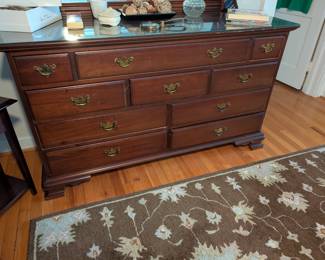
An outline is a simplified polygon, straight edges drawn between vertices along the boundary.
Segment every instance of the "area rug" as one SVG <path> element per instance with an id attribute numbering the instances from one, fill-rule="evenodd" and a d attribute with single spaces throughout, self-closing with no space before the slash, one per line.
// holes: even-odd
<path id="1" fill-rule="evenodd" d="M 29 259 L 144 259 L 156 260 L 169 259 L 231 260 L 300 259 L 325 259 L 325 146 L 276 158 L 223 172 L 216 173 L 147 191 L 86 206 L 32 221 L 30 236 Z"/>

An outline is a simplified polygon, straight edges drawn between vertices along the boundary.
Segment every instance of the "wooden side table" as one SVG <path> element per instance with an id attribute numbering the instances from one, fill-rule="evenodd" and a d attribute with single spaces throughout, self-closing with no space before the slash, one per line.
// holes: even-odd
<path id="1" fill-rule="evenodd" d="M 19 143 L 12 124 L 7 110 L 7 107 L 17 102 L 17 100 L 0 97 L 0 133 L 4 133 L 11 148 L 20 170 L 25 180 L 23 180 L 13 177 L 7 175 L 6 176 L 0 164 L 0 214 L 10 206 L 18 199 L 19 199 L 29 188 L 34 196 L 37 192 L 35 186 Z"/>

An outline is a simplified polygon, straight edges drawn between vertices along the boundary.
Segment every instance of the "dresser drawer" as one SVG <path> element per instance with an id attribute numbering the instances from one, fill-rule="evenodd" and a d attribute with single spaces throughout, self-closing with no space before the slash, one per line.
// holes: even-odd
<path id="1" fill-rule="evenodd" d="M 165 131 L 139 136 L 107 142 L 68 149 L 49 152 L 47 154 L 51 171 L 53 175 L 70 174 L 74 172 L 92 170 L 90 169 L 102 168 L 106 165 L 109 165 L 137 158 L 162 152 L 166 149 L 167 139 L 167 135 Z"/>
<path id="2" fill-rule="evenodd" d="M 126 75 L 135 73 L 148 72 L 195 66 L 216 64 L 221 63 L 231 63 L 249 60 L 250 51 L 252 46 L 251 40 L 245 39 L 240 40 L 214 41 L 209 43 L 187 44 L 182 44 L 154 47 L 144 47 L 123 49 L 80 52 L 75 52 L 79 76 L 82 80 L 83 79 L 119 75 Z"/>
<path id="3" fill-rule="evenodd" d="M 264 115 L 264 113 L 261 113 L 253 115 L 240 117 L 224 120 L 214 122 L 200 125 L 177 129 L 172 130 L 172 141 L 171 145 L 173 149 L 181 148 L 220 140 L 228 138 L 242 135 L 256 132 L 260 130 Z"/>
<path id="4" fill-rule="evenodd" d="M 247 66 L 243 66 L 231 68 L 214 70 L 212 78 L 212 84 L 211 93 L 217 93 L 235 90 L 255 88 L 272 87 L 277 67 L 277 63 L 268 63 L 270 64 Z"/>
<path id="5" fill-rule="evenodd" d="M 252 60 L 264 59 L 279 58 L 283 50 L 286 38 L 284 36 L 281 36 L 277 37 L 270 37 L 256 38 L 254 42 L 254 46 L 252 56 Z"/>
<path id="6" fill-rule="evenodd" d="M 194 101 L 190 101 L 178 103 L 172 105 L 172 126 L 176 127 L 217 120 L 229 117 L 265 111 L 270 92 L 268 89 L 264 89 L 246 93 L 228 95 L 217 97 Z"/>
<path id="7" fill-rule="evenodd" d="M 42 85 L 52 83 L 72 81 L 73 77 L 69 56 L 68 54 L 52 54 L 54 55 L 49 55 L 27 56 L 17 57 L 14 59 L 22 86 L 35 85 L 39 85 L 38 88 L 42 88 L 41 84 Z"/>
<path id="8" fill-rule="evenodd" d="M 49 122 L 38 124 L 37 127 L 44 147 L 48 147 L 58 145 L 62 145 L 81 142 L 94 139 L 114 137 L 119 135 L 150 129 L 160 128 L 166 126 L 166 106 L 157 106 L 149 108 L 129 110 L 115 113 L 103 113 L 86 118 L 74 119 L 70 120 Z"/>
<path id="9" fill-rule="evenodd" d="M 200 71 L 199 72 L 183 73 L 170 75 L 136 79 L 131 80 L 131 88 L 132 104 L 142 104 L 158 102 L 164 102 L 177 99 L 196 96 L 201 96 L 207 94 L 207 91 L 210 71 Z"/>
<path id="10" fill-rule="evenodd" d="M 34 118 L 39 121 L 55 118 L 76 115 L 88 112 L 101 111 L 108 109 L 118 108 L 126 105 L 125 82 L 124 81 L 116 82 L 92 84 L 44 90 L 28 91 L 26 93 L 33 112 Z"/>

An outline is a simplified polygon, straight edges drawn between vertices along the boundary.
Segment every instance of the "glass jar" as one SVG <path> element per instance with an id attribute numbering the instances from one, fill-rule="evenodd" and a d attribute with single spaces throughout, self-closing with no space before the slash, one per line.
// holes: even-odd
<path id="1" fill-rule="evenodd" d="M 183 3 L 183 10 L 186 16 L 187 16 L 191 18 L 196 18 L 201 16 L 205 9 L 206 5 L 204 0 L 185 0 Z"/>

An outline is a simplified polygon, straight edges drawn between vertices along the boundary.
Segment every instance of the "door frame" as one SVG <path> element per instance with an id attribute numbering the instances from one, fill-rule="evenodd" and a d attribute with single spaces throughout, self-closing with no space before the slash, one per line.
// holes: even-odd
<path id="1" fill-rule="evenodd" d="M 325 10 L 324 13 L 324 18 L 322 30 L 313 56 L 312 64 L 311 66 L 305 82 L 303 86 L 302 91 L 306 94 L 314 97 L 325 96 Z"/>

